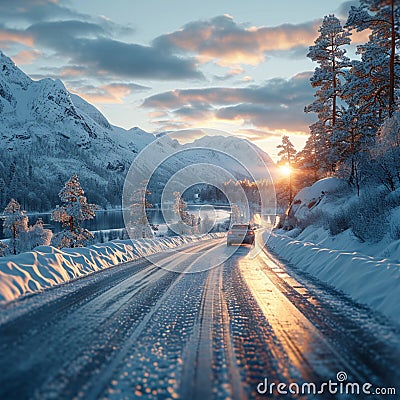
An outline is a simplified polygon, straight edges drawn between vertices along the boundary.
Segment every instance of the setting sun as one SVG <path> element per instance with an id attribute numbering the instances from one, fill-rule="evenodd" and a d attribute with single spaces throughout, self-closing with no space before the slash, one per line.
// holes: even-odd
<path id="1" fill-rule="evenodd" d="M 280 172 L 282 175 L 289 176 L 291 173 L 291 169 L 289 165 L 283 165 L 279 167 Z"/>

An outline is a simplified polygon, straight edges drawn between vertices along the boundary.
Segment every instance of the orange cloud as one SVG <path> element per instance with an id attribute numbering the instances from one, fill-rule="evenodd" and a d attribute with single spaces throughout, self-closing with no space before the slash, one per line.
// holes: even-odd
<path id="1" fill-rule="evenodd" d="M 112 83 L 107 85 L 103 85 L 98 87 L 91 86 L 87 87 L 83 87 L 75 89 L 71 89 L 72 92 L 77 94 L 83 98 L 87 101 L 91 103 L 102 104 L 122 104 L 125 98 L 129 96 L 133 91 L 138 90 L 143 90 L 147 88 L 139 85 L 133 84 L 126 84 Z"/>
<path id="2" fill-rule="evenodd" d="M 158 118 L 165 117 L 167 114 L 163 111 L 153 111 L 148 113 L 149 117 L 153 119 L 154 118 Z"/>
<path id="3" fill-rule="evenodd" d="M 368 42 L 369 40 L 369 36 L 371 33 L 372 32 L 368 29 L 360 32 L 355 31 L 357 30 L 352 30 L 352 34 L 351 38 L 352 44 L 364 44 Z"/>
<path id="4" fill-rule="evenodd" d="M 26 46 L 31 47 L 34 45 L 34 41 L 32 37 L 24 33 L 17 32 L 3 31 L 0 30 L 0 45 L 7 48 L 7 44 L 10 42 L 22 44 Z"/>
<path id="5" fill-rule="evenodd" d="M 264 140 L 271 137 L 277 137 L 278 135 L 276 133 L 264 130 L 251 128 L 242 128 L 234 132 L 236 136 L 242 137 L 246 139 L 249 139 L 254 141 L 259 140 Z"/>
<path id="6" fill-rule="evenodd" d="M 229 15 L 223 15 L 208 21 L 198 21 L 187 24 L 182 29 L 172 33 L 158 37 L 154 42 L 156 46 L 194 53 L 199 62 L 207 62 L 214 60 L 217 64 L 225 67 L 239 64 L 255 65 L 265 60 L 265 52 L 272 51 L 287 51 L 303 46 L 309 47 L 318 35 L 318 29 L 321 22 L 320 20 L 299 24 L 285 24 L 274 27 L 246 27 L 236 23 Z"/>
<path id="7" fill-rule="evenodd" d="M 77 67 L 78 68 L 66 67 L 61 70 L 59 74 L 60 74 L 61 77 L 75 77 L 84 76 L 86 72 L 84 69 Z"/>
<path id="8" fill-rule="evenodd" d="M 84 93 L 79 93 L 83 98 L 89 102 L 107 104 L 123 104 L 123 99 L 131 93 L 131 91 L 128 87 L 124 87 L 121 85 L 104 85 L 99 87 L 92 90 L 92 92 Z"/>
<path id="9" fill-rule="evenodd" d="M 33 49 L 35 50 L 25 50 L 18 53 L 12 57 L 13 61 L 18 65 L 24 65 L 29 64 L 42 54 L 40 51 Z"/>
<path id="10" fill-rule="evenodd" d="M 244 73 L 244 69 L 239 67 L 235 67 L 237 68 L 231 68 L 228 72 L 229 75 L 239 75 L 243 73 Z"/>

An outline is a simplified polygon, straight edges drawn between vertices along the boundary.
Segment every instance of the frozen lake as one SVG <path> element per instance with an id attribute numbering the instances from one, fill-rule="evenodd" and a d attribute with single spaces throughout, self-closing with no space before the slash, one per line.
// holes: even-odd
<path id="1" fill-rule="evenodd" d="M 95 231 L 124 228 L 123 212 L 120 208 L 115 210 L 100 210 L 96 212 L 96 216 L 93 220 L 85 221 L 83 226 L 91 231 Z M 210 219 L 214 219 L 214 215 L 217 222 L 221 222 L 229 218 L 230 206 L 213 206 L 202 204 L 196 204 L 194 205 L 188 205 L 189 211 L 197 216 L 202 216 L 207 215 Z M 34 224 L 40 216 L 43 220 L 46 227 L 54 232 L 58 232 L 61 228 L 60 224 L 51 220 L 51 213 L 28 213 L 29 221 L 30 225 Z M 159 209 L 155 208 L 147 210 L 147 213 L 149 221 L 154 224 L 165 224 L 162 211 Z M 0 239 L 3 239 L 7 237 L 4 233 L 2 223 L 0 223 Z M 210 207 L 214 207 L 214 212 Z"/>

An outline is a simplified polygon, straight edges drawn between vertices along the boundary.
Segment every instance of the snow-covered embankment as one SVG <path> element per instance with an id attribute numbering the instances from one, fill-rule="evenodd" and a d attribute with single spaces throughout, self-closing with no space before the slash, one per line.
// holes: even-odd
<path id="1" fill-rule="evenodd" d="M 382 313 L 400 325 L 400 235 L 400 225 L 397 217 L 400 213 L 400 191 L 388 192 L 381 188 L 365 187 L 360 195 L 343 180 L 332 177 L 317 181 L 310 187 L 303 188 L 295 197 L 285 222 L 286 229 L 295 228 L 289 231 L 275 230 L 269 239 L 268 247 L 277 254 L 297 267 L 340 290 L 355 300 L 368 306 L 373 309 Z"/>
<path id="2" fill-rule="evenodd" d="M 387 259 L 377 258 L 356 252 L 352 252 L 321 247 L 309 241 L 297 240 L 283 234 L 274 233 L 269 237 L 268 248 L 295 266 L 340 290 L 358 302 L 367 305 L 371 308 L 382 313 L 400 325 L 400 264 Z"/>
<path id="3" fill-rule="evenodd" d="M 141 257 L 168 250 L 195 241 L 220 237 L 222 234 L 210 234 L 206 235 L 174 237 L 154 239 L 120 240 L 79 248 L 66 248 L 61 250 L 50 246 L 39 246 L 33 251 L 19 254 L 19 255 L 0 258 L 0 303 L 13 300 L 25 294 L 37 292 L 42 290 L 89 274 L 122 263 L 135 260 Z"/>

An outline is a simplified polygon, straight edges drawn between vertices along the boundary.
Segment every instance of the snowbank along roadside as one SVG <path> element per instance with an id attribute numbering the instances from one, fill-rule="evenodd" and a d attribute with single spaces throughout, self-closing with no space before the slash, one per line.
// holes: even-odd
<path id="1" fill-rule="evenodd" d="M 118 264 L 135 260 L 141 257 L 168 250 L 192 242 L 221 237 L 222 234 L 206 234 L 208 235 L 174 237 L 154 239 L 118 240 L 106 243 L 101 243 L 87 247 L 58 249 L 50 246 L 39 246 L 32 251 L 13 256 L 0 258 L 0 303 L 8 302 L 28 293 L 38 292 L 50 287 L 64 283 L 69 281 Z"/>

